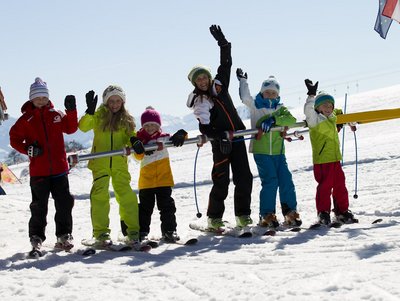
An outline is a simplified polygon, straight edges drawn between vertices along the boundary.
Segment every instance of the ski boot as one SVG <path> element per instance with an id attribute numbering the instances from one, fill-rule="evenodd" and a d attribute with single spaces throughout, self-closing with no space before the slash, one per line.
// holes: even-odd
<path id="1" fill-rule="evenodd" d="M 42 239 L 38 236 L 36 235 L 32 235 L 30 238 L 30 242 L 32 246 L 32 250 L 29 253 L 29 257 L 35 258 L 43 256 L 43 254 L 41 250 L 40 251 L 42 244 Z"/>
<path id="2" fill-rule="evenodd" d="M 125 244 L 131 248 L 135 251 L 146 252 L 150 251 L 152 247 L 148 244 L 144 243 L 146 242 L 141 243 L 140 238 L 140 236 L 138 232 L 129 232 L 125 240 Z"/>
<path id="3" fill-rule="evenodd" d="M 95 236 L 95 240 L 93 246 L 96 248 L 107 248 L 107 247 L 112 245 L 113 243 L 112 241 L 109 233 L 103 233 L 96 237 Z"/>
<path id="4" fill-rule="evenodd" d="M 146 232 L 140 232 L 139 235 L 139 239 L 142 243 L 142 241 L 147 241 L 148 239 L 148 233 Z"/>
<path id="5" fill-rule="evenodd" d="M 208 227 L 209 231 L 214 232 L 219 232 L 221 233 L 225 231 L 225 225 L 221 218 L 210 218 L 210 216 L 207 220 Z"/>
<path id="6" fill-rule="evenodd" d="M 64 234 L 64 235 L 57 237 L 57 241 L 54 248 L 59 249 L 61 249 L 67 251 L 71 250 L 74 246 L 73 242 L 73 238 L 71 234 Z"/>
<path id="7" fill-rule="evenodd" d="M 284 224 L 289 227 L 297 227 L 301 226 L 302 222 L 302 220 L 301 220 L 298 212 L 294 210 L 286 214 L 284 218 L 285 218 Z"/>
<path id="8" fill-rule="evenodd" d="M 318 214 L 318 220 L 319 224 L 325 225 L 327 226 L 331 224 L 331 220 L 329 212 L 323 211 Z"/>
<path id="9" fill-rule="evenodd" d="M 358 219 L 354 218 L 354 216 L 350 210 L 348 210 L 340 214 L 336 215 L 336 220 L 339 222 L 343 224 L 347 224 L 358 223 Z"/>
<path id="10" fill-rule="evenodd" d="M 251 215 L 240 215 L 242 216 L 238 216 L 234 217 L 236 218 L 237 227 L 242 228 L 243 228 L 252 224 L 253 222 L 253 221 L 250 216 Z"/>
<path id="11" fill-rule="evenodd" d="M 260 219 L 259 226 L 263 227 L 272 228 L 277 228 L 279 225 L 279 223 L 275 214 L 274 213 L 270 213 L 265 215 Z"/>
<path id="12" fill-rule="evenodd" d="M 167 231 L 163 234 L 162 239 L 167 243 L 176 243 L 174 242 L 179 241 L 180 237 L 177 235 L 176 231 Z"/>

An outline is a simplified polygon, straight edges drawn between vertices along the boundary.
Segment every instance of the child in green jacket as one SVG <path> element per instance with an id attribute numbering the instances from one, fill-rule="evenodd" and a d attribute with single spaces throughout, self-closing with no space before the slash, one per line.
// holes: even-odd
<path id="1" fill-rule="evenodd" d="M 252 128 L 260 128 L 263 133 L 259 140 L 251 140 L 249 150 L 253 154 L 258 170 L 262 186 L 260 193 L 260 205 L 259 214 L 261 226 L 275 228 L 280 226 L 276 216 L 276 200 L 278 188 L 282 213 L 285 221 L 284 223 L 289 226 L 300 226 L 302 222 L 297 211 L 297 202 L 295 188 L 286 160 L 284 143 L 284 139 L 279 131 L 270 131 L 272 126 L 289 126 L 295 123 L 296 119 L 292 116 L 288 110 L 280 101 L 280 86 L 275 77 L 271 76 L 262 83 L 260 91 L 254 98 L 250 95 L 247 79 L 247 73 L 243 73 L 242 69 L 237 69 L 237 76 L 240 83 L 239 93 L 242 101 L 250 110 L 251 124 Z"/>
<path id="2" fill-rule="evenodd" d="M 341 110 L 334 109 L 335 101 L 332 95 L 321 91 L 317 96 L 318 81 L 313 85 L 312 80 L 306 79 L 305 83 L 308 90 L 308 97 L 304 106 L 304 112 L 306 116 L 306 121 L 309 128 L 310 139 L 312 147 L 314 177 L 318 184 L 316 195 L 316 206 L 318 215 L 319 223 L 326 225 L 331 223 L 330 213 L 331 209 L 331 195 L 333 200 L 333 211 L 338 222 L 345 223 L 356 223 L 358 221 L 349 209 L 349 203 L 348 192 L 345 183 L 345 176 L 340 163 L 342 156 L 340 150 L 338 131 L 336 122 L 337 118 L 336 115 L 341 113 Z M 352 129 L 354 132 L 355 128 L 353 125 Z"/>
<path id="3" fill-rule="evenodd" d="M 114 190 L 115 196 L 120 208 L 120 216 L 127 226 L 127 233 L 126 242 L 136 248 L 140 248 L 139 237 L 139 228 L 138 205 L 137 197 L 130 185 L 131 178 L 128 168 L 127 156 L 114 156 L 92 159 L 88 162 L 88 168 L 92 170 L 93 178 L 93 184 L 90 195 L 91 205 L 91 215 L 93 230 L 93 236 L 96 240 L 95 245 L 104 246 L 112 244 L 110 236 L 109 219 L 110 203 L 109 187 L 110 179 Z M 79 121 L 79 128 L 83 133 L 93 129 L 94 135 L 92 149 L 93 153 L 109 151 L 122 149 L 131 144 L 135 152 L 139 156 L 144 156 L 144 146 L 136 136 L 134 119 L 125 108 L 126 95 L 120 86 L 111 85 L 105 89 L 103 96 L 103 103 L 96 111 L 97 97 L 93 91 L 89 91 L 86 95 L 87 108 L 86 113 Z"/>

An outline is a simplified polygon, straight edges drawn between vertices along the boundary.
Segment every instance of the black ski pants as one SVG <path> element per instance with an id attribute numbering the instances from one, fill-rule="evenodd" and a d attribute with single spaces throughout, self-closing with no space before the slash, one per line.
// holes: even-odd
<path id="1" fill-rule="evenodd" d="M 30 205 L 31 217 L 29 223 L 29 237 L 36 235 L 40 237 L 43 241 L 46 239 L 45 230 L 47 223 L 48 204 L 50 192 L 54 200 L 55 206 L 55 218 L 54 216 L 56 232 L 55 233 L 57 237 L 67 234 L 71 234 L 73 225 L 72 216 L 72 209 L 74 205 L 74 199 L 69 190 L 69 183 L 67 174 L 56 176 L 52 176 L 40 177 L 36 176 L 30 178 L 30 184 L 32 196 L 32 201 Z"/>
<path id="2" fill-rule="evenodd" d="M 228 190 L 230 182 L 230 168 L 232 169 L 233 181 L 235 186 L 234 193 L 234 212 L 235 216 L 250 215 L 251 211 L 250 207 L 253 178 L 249 165 L 246 147 L 243 137 L 236 137 L 232 143 L 232 151 L 228 154 L 221 153 L 218 140 L 212 142 L 213 161 L 212 176 L 213 186 L 209 195 L 209 201 L 207 213 L 207 216 L 211 218 L 222 218 L 225 210 L 224 202 L 228 194 Z"/>
<path id="3" fill-rule="evenodd" d="M 172 187 L 159 187 L 155 188 L 143 189 L 139 190 L 139 215 L 140 233 L 149 233 L 150 231 L 151 218 L 154 208 L 156 201 L 157 207 L 160 213 L 161 226 L 161 230 L 162 234 L 169 231 L 176 231 L 177 226 L 175 212 L 176 214 L 176 208 L 174 200 L 171 196 L 172 192 Z"/>

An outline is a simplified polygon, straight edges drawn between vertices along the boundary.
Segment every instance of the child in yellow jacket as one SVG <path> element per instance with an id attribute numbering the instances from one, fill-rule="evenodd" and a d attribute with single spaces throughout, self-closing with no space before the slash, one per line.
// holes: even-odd
<path id="1" fill-rule="evenodd" d="M 145 155 L 141 162 L 140 174 L 138 186 L 139 186 L 139 213 L 140 235 L 143 241 L 150 231 L 151 216 L 156 202 L 160 214 L 162 238 L 164 241 L 172 243 L 180 239 L 176 232 L 177 225 L 175 216 L 176 208 L 174 200 L 171 196 L 174 183 L 170 164 L 169 155 L 167 148 L 163 147 L 164 142 L 171 141 L 176 146 L 182 146 L 188 134 L 183 129 L 179 130 L 172 136 L 162 131 L 160 114 L 153 107 L 148 107 L 141 116 L 141 120 L 142 128 L 138 131 L 137 136 L 143 143 L 149 145 L 154 144 L 158 144 L 158 149 L 154 151 L 145 152 Z"/>

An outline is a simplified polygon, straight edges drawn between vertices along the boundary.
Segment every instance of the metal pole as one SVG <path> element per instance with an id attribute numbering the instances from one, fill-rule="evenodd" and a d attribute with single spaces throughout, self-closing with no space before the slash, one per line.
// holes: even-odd
<path id="1" fill-rule="evenodd" d="M 94 153 L 82 155 L 75 154 L 68 156 L 68 161 L 71 166 L 73 166 L 79 162 L 83 161 L 88 160 L 99 158 L 122 155 L 123 156 L 127 156 L 134 152 L 133 148 L 127 147 L 123 149 L 103 152 Z M 184 145 L 192 144 L 196 144 L 201 145 L 209 141 L 214 140 L 204 135 L 198 135 L 197 137 L 184 140 Z M 232 136 L 237 137 L 249 135 L 254 135 L 259 133 L 259 129 L 249 129 L 247 130 L 241 130 L 233 132 Z M 277 126 L 270 129 L 270 131 L 283 131 L 289 128 L 302 127 L 306 126 L 306 122 L 298 122 L 288 127 Z M 157 145 L 144 145 L 145 151 L 157 150 L 159 146 Z M 164 142 L 163 146 L 168 148 L 174 146 L 171 141 L 166 141 L 168 142 Z"/>

